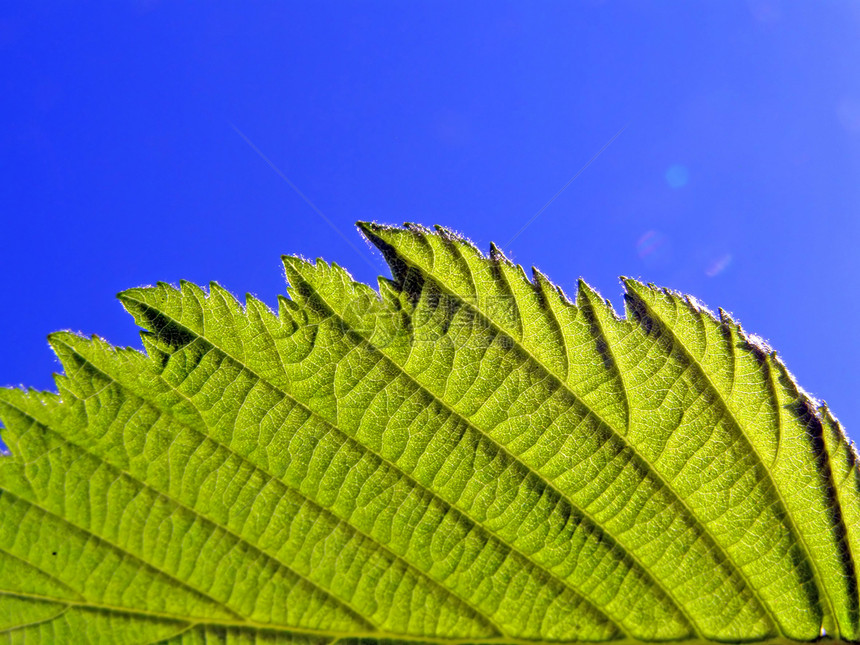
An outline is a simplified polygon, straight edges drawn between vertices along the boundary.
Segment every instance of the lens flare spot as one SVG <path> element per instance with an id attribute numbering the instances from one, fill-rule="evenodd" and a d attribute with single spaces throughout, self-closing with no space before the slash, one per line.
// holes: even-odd
<path id="1" fill-rule="evenodd" d="M 727 269 L 732 260 L 732 256 L 730 253 L 726 253 L 710 264 L 704 273 L 709 277 L 715 277 Z"/>
<path id="2" fill-rule="evenodd" d="M 645 259 L 657 255 L 665 244 L 666 238 L 662 233 L 653 230 L 649 230 L 640 237 L 636 244 L 637 252 L 640 258 Z"/>
<path id="3" fill-rule="evenodd" d="M 667 170 L 665 174 L 665 179 L 670 188 L 677 189 L 684 187 L 689 182 L 689 171 L 686 166 L 679 164 L 672 164 Z"/>

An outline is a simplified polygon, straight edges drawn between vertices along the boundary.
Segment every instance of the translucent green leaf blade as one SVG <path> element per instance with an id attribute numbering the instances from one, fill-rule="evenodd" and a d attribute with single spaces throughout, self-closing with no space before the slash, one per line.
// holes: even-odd
<path id="1" fill-rule="evenodd" d="M 860 544 L 860 480 L 856 453 L 832 415 L 805 396 L 775 354 L 753 341 L 726 315 L 717 318 L 693 300 L 627 279 L 625 318 L 583 282 L 573 303 L 537 271 L 531 280 L 493 246 L 489 257 L 445 230 L 364 225 L 361 230 L 385 254 L 394 275 L 372 290 L 335 265 L 284 257 L 290 290 L 276 314 L 251 296 L 242 305 L 215 283 L 207 291 L 187 283 L 128 290 L 119 297 L 144 331 L 145 354 L 63 332 L 50 341 L 64 367 L 56 394 L 0 389 L 0 417 L 12 455 L 0 460 L 0 632 L 13 642 L 308 642 L 509 643 L 635 641 L 795 641 L 860 639 L 856 558 Z"/>

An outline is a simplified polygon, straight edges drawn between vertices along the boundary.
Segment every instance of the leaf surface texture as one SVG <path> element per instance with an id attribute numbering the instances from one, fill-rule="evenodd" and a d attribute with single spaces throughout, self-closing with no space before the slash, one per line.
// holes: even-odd
<path id="1" fill-rule="evenodd" d="M 213 282 L 207 291 L 188 283 L 131 289 L 118 297 L 144 331 L 145 354 L 62 331 L 49 339 L 64 367 L 56 393 L 0 389 L 0 416 L 11 455 L 0 459 L 0 638 L 9 642 L 250 643 L 527 643 L 593 641 L 775 641 L 860 640 L 857 559 L 860 555 L 860 478 L 856 454 L 834 417 L 803 394 L 779 359 L 723 313 L 716 317 L 691 298 L 626 279 L 624 318 L 583 282 L 573 303 L 537 271 L 531 280 L 494 247 L 488 257 L 447 230 L 361 224 L 362 231 L 385 255 L 394 275 L 372 290 L 335 265 L 284 257 L 290 290 L 275 313 L 250 295 L 244 305 Z"/>

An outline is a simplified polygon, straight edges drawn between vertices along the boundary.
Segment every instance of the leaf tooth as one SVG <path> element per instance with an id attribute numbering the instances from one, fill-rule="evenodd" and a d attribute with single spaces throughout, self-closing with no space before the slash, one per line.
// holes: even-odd
<path id="1" fill-rule="evenodd" d="M 730 331 L 732 329 L 738 331 L 740 330 L 740 326 L 734 319 L 730 312 L 728 312 L 722 308 L 719 308 L 718 311 L 720 324 L 726 331 Z"/>
<path id="2" fill-rule="evenodd" d="M 405 229 L 400 229 L 375 223 L 359 222 L 357 225 L 362 235 L 382 253 L 383 257 L 390 267 L 393 277 L 397 282 L 401 282 L 408 272 L 408 267 L 392 243 L 394 237 L 406 233 Z M 412 237 L 426 242 L 425 236 L 419 234 Z"/>
<path id="3" fill-rule="evenodd" d="M 615 310 L 610 300 L 604 297 L 593 287 L 580 277 L 577 282 L 577 296 L 575 301 L 578 306 L 585 304 L 594 307 L 600 307 L 617 322 L 621 322 L 621 319 Z"/>
<path id="4" fill-rule="evenodd" d="M 60 398 L 58 394 L 50 392 L 40 391 L 33 388 L 0 388 L 0 427 L 3 431 L 3 438 L 9 450 L 4 457 L 15 459 L 21 456 L 23 447 L 19 445 L 22 438 L 28 430 L 29 423 L 24 425 L 22 433 L 15 419 L 21 416 L 21 411 L 33 407 L 38 407 L 44 415 L 51 415 L 60 402 Z"/>
<path id="5" fill-rule="evenodd" d="M 63 400 L 78 396 L 80 388 L 80 363 L 75 354 L 73 347 L 76 341 L 83 340 L 83 336 L 67 331 L 60 331 L 48 335 L 48 341 L 50 346 L 63 366 L 64 371 L 63 375 L 55 375 L 55 382 Z"/>
<path id="6" fill-rule="evenodd" d="M 299 254 L 284 254 L 280 256 L 283 264 L 297 262 L 310 263 L 308 259 L 303 256 Z"/>
<path id="7" fill-rule="evenodd" d="M 218 303 L 227 307 L 230 314 L 236 317 L 244 315 L 244 310 L 239 300 L 228 290 L 215 281 L 209 282 L 209 300 L 216 298 Z M 183 290 L 187 288 L 191 291 L 195 291 L 196 286 L 189 282 L 182 281 L 181 286 Z"/>
<path id="8" fill-rule="evenodd" d="M 379 293 L 382 302 L 392 303 L 399 302 L 400 291 L 397 289 L 397 285 L 391 280 L 383 277 L 378 277 Z"/>
<path id="9" fill-rule="evenodd" d="M 428 234 L 432 234 L 432 230 L 419 223 L 409 222 L 404 222 L 404 228 L 411 232 L 420 234 L 424 235 Z M 397 231 L 397 227 L 394 226 L 390 227 L 383 227 L 388 229 Z"/>
<path id="10" fill-rule="evenodd" d="M 433 228 L 437 233 L 440 237 L 448 241 L 455 242 L 465 242 L 465 238 L 463 236 L 452 229 L 436 224 Z"/>
<path id="11" fill-rule="evenodd" d="M 292 285 L 297 276 L 301 275 L 300 267 L 311 265 L 311 263 L 306 259 L 297 255 L 282 255 L 281 259 L 284 266 L 286 277 L 289 284 Z"/>
<path id="12" fill-rule="evenodd" d="M 510 260 L 506 256 L 503 250 L 498 247 L 495 243 L 491 241 L 490 244 L 489 258 L 496 262 L 501 262 L 510 264 Z"/>
<path id="13" fill-rule="evenodd" d="M 568 307 L 573 305 L 573 303 L 560 286 L 555 284 L 542 272 L 536 267 L 532 266 L 533 281 L 543 296 L 548 302 L 552 300 L 564 306 Z"/>
<path id="14" fill-rule="evenodd" d="M 315 265 L 301 258 L 293 256 L 283 256 L 286 277 L 289 284 L 287 291 L 291 302 L 296 306 L 304 310 L 307 305 L 309 294 L 303 286 L 304 282 L 304 272 L 313 269 Z"/>
<path id="15" fill-rule="evenodd" d="M 644 330 L 647 335 L 651 334 L 654 327 L 654 323 L 653 319 L 647 310 L 645 302 L 641 294 L 642 290 L 646 289 L 645 285 L 638 281 L 630 278 L 622 278 L 622 282 L 625 288 L 624 300 L 625 306 L 625 317 L 628 321 L 632 321 L 639 325 Z"/>
<path id="16" fill-rule="evenodd" d="M 594 346 L 602 359 L 604 367 L 609 370 L 617 387 L 605 393 L 621 407 L 621 414 L 614 413 L 611 406 L 606 406 L 600 413 L 613 421 L 614 426 L 624 428 L 625 433 L 629 435 L 631 423 L 631 408 L 627 386 L 623 377 L 621 368 L 613 351 L 613 339 L 612 328 L 623 324 L 616 314 L 610 302 L 602 298 L 599 293 L 588 285 L 583 279 L 578 281 L 577 302 L 578 308 L 589 322 Z M 600 409 L 599 402 L 589 402 L 596 409 Z"/>
<path id="17" fill-rule="evenodd" d="M 173 288 L 163 283 L 158 283 L 153 286 L 136 287 L 121 291 L 117 294 L 117 298 L 139 326 L 150 332 L 156 332 L 152 325 L 152 322 L 147 315 L 147 311 L 150 307 L 149 302 L 154 299 L 162 299 L 163 292 Z"/>
<path id="18" fill-rule="evenodd" d="M 159 285 L 163 285 L 171 290 L 180 292 L 184 295 L 189 295 L 198 298 L 206 298 L 208 295 L 205 289 L 193 282 L 183 279 L 179 281 L 179 287 L 164 283 L 159 283 Z M 217 285 L 217 283 L 213 281 L 209 285 Z"/>
<path id="19" fill-rule="evenodd" d="M 286 296 L 279 294 L 277 298 L 278 305 L 277 312 L 278 318 L 285 324 L 291 324 L 293 327 L 292 331 L 295 332 L 302 325 L 306 322 L 306 317 L 298 304 Z"/>
<path id="20" fill-rule="evenodd" d="M 392 228 L 391 226 L 385 225 L 375 222 L 360 220 L 355 223 L 355 225 L 363 235 L 366 232 L 374 232 L 382 230 L 388 228 Z"/>
<path id="21" fill-rule="evenodd" d="M 48 342 L 52 349 L 61 361 L 64 357 L 69 355 L 69 350 L 73 347 L 80 341 L 86 340 L 82 335 L 69 331 L 58 331 L 48 335 Z M 94 334 L 92 338 L 94 342 L 97 338 Z"/>
<path id="22" fill-rule="evenodd" d="M 274 319 L 276 316 L 275 312 L 255 294 L 246 291 L 244 308 L 247 316 L 251 311 L 262 317 L 264 315 Z"/>

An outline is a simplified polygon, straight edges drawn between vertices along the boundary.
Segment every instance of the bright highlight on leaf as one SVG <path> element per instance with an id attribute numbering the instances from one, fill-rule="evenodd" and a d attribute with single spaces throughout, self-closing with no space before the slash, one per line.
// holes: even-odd
<path id="1" fill-rule="evenodd" d="M 206 291 L 187 283 L 132 289 L 118 297 L 142 328 L 146 355 L 62 331 L 49 339 L 65 368 L 56 393 L 0 389 L 0 416 L 11 455 L 0 459 L 0 637 L 14 643 L 293 643 L 329 645 L 339 641 L 434 643 L 530 643 L 588 641 L 774 641 L 859 640 L 860 476 L 856 453 L 826 407 L 815 408 L 773 353 L 758 346 L 725 314 L 715 317 L 690 298 L 625 279 L 625 319 L 583 282 L 573 304 L 538 271 L 531 281 L 493 246 L 489 258 L 449 232 L 360 224 L 361 232 L 383 252 L 394 274 L 374 291 L 335 265 L 284 257 L 290 290 L 276 314 L 251 296 L 243 306 L 215 283 Z"/>

